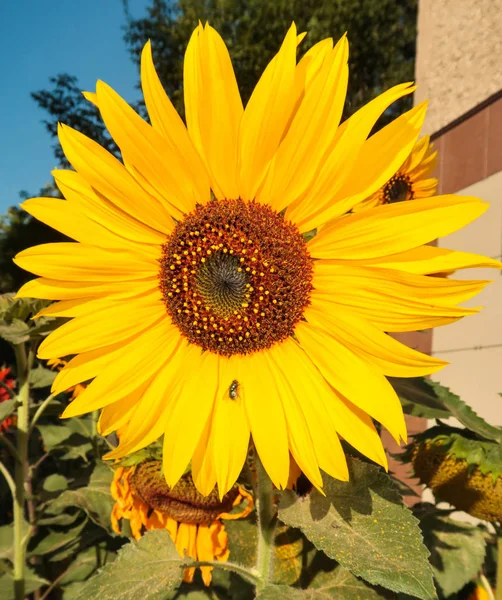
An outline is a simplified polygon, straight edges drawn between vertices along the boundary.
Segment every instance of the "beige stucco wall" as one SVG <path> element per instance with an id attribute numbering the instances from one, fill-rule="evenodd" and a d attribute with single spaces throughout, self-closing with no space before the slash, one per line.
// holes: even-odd
<path id="1" fill-rule="evenodd" d="M 478 314 L 464 318 L 456 323 L 434 329 L 432 347 L 432 354 L 452 363 L 431 377 L 449 387 L 486 419 L 492 423 L 502 425 L 502 399 L 499 395 L 502 390 L 502 273 L 493 269 L 470 269 L 456 272 L 454 277 L 458 279 L 487 279 L 493 281 L 474 299 L 465 303 L 466 307 L 484 306 L 483 310 Z M 489 210 L 477 220 L 463 229 L 440 240 L 439 245 L 443 247 L 482 254 L 499 259 L 502 253 L 502 171 L 501 171 L 462 190 L 460 194 L 477 196 L 491 203 Z"/>
<path id="2" fill-rule="evenodd" d="M 416 76 L 418 87 L 415 97 L 416 103 L 429 98 L 429 108 L 424 128 L 426 133 L 434 133 L 460 116 L 502 88 L 502 0 L 419 0 Z"/>

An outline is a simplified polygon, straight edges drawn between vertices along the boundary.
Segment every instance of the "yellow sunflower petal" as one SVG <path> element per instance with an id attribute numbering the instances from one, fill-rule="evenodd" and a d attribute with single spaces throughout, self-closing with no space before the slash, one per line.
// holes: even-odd
<path id="1" fill-rule="evenodd" d="M 148 182 L 153 190 L 159 206 L 163 206 L 178 219 L 183 213 L 191 212 L 197 202 L 201 203 L 209 200 L 209 185 L 204 191 L 194 185 L 195 181 L 180 154 L 179 149 L 168 144 L 162 135 L 144 120 L 111 88 L 99 80 L 96 87 L 100 111 L 107 128 L 120 148 L 125 161 L 141 174 Z"/>
<path id="2" fill-rule="evenodd" d="M 349 176 L 357 178 L 358 174 L 353 170 L 361 147 L 371 131 L 376 121 L 391 104 L 403 96 L 412 92 L 415 89 L 408 84 L 401 84 L 383 93 L 359 110 L 339 127 L 331 148 L 312 186 L 304 196 L 295 200 L 286 213 L 289 218 L 301 226 L 301 231 L 308 231 L 310 221 L 315 222 L 311 229 L 323 223 L 318 219 L 313 216 L 320 213 L 328 207 L 334 206 L 336 201 L 342 199 L 338 194 Z"/>
<path id="3" fill-rule="evenodd" d="M 360 290 L 355 289 L 351 290 L 342 290 L 334 297 L 332 292 L 325 294 L 314 291 L 311 297 L 311 304 L 328 314 L 335 313 L 339 311 L 361 317 L 369 321 L 384 331 L 391 332 L 423 330 L 452 323 L 465 316 L 478 313 L 479 309 L 474 309 L 440 305 L 432 306 L 425 302 L 419 302 L 374 289 L 368 289 Z"/>
<path id="4" fill-rule="evenodd" d="M 399 342 L 366 320 L 342 312 L 329 314 L 321 313 L 309 307 L 304 315 L 308 322 L 326 331 L 346 347 L 381 370 L 383 374 L 398 377 L 414 377 L 434 373 L 449 363 L 417 351 Z"/>
<path id="5" fill-rule="evenodd" d="M 442 248 L 428 245 L 424 245 L 399 253 L 372 259 L 350 260 L 343 260 L 330 259 L 331 264 L 351 266 L 359 264 L 363 266 L 374 266 L 419 274 L 429 274 L 467 268 L 502 268 L 502 262 L 485 256 Z"/>
<path id="6" fill-rule="evenodd" d="M 158 287 L 158 277 L 147 278 L 136 281 L 132 284 L 130 281 L 94 282 L 68 281 L 44 278 L 44 277 L 32 280 L 23 285 L 16 294 L 16 297 L 23 298 L 35 298 L 53 300 L 66 300 L 90 298 L 94 298 L 112 295 L 116 298 L 138 295 L 154 288 Z"/>
<path id="7" fill-rule="evenodd" d="M 386 256 L 411 249 L 458 230 L 473 221 L 486 211 L 489 205 L 474 197 L 448 195 L 425 199 L 382 206 L 335 219 L 324 227 L 309 243 L 309 251 L 314 258 L 332 258 L 369 259 L 381 256 Z"/>
<path id="8" fill-rule="evenodd" d="M 79 132 L 67 126 L 60 125 L 58 129 L 59 140 L 68 160 L 80 175 L 84 177 L 93 188 L 127 214 L 132 215 L 135 219 L 148 225 L 153 229 L 162 232 L 169 232 L 173 229 L 174 223 L 165 208 L 139 185 L 125 167 L 117 159 L 98 144 Z"/>
<path id="9" fill-rule="evenodd" d="M 186 127 L 163 88 L 154 66 L 151 44 L 148 40 L 143 50 L 141 57 L 141 83 L 146 105 L 150 119 L 154 128 L 162 134 L 172 148 L 178 152 L 185 165 L 185 170 L 191 174 L 191 181 L 194 188 L 194 193 L 198 203 L 203 203 L 208 196 L 209 178 L 205 167 L 188 134 Z"/>
<path id="10" fill-rule="evenodd" d="M 363 359 L 345 346 L 328 333 L 319 328 L 306 323 L 299 323 L 295 329 L 295 334 L 303 348 L 330 384 L 353 403 L 358 406 L 383 425 L 399 443 L 400 439 L 406 439 L 406 427 L 400 401 L 392 387 L 385 378 L 375 370 L 371 369 Z"/>
<path id="11" fill-rule="evenodd" d="M 200 493 L 206 496 L 210 494 L 216 484 L 216 477 L 215 464 L 213 457 L 212 448 L 210 444 L 210 439 L 212 420 L 212 413 L 207 421 L 193 455 L 191 464 L 193 481 L 196 487 Z"/>
<path id="12" fill-rule="evenodd" d="M 345 35 L 326 58 L 313 79 L 305 89 L 305 94 L 285 137 L 282 141 L 274 159 L 273 167 L 268 173 L 263 187 L 258 196 L 259 201 L 270 205 L 279 212 L 290 204 L 306 190 L 320 168 L 324 155 L 335 137 L 344 105 L 348 79 L 348 43 Z"/>
<path id="13" fill-rule="evenodd" d="M 149 329 L 156 321 L 165 320 L 165 308 L 162 302 L 154 298 L 139 301 L 122 303 L 116 302 L 94 314 L 76 318 L 69 322 L 64 324 L 54 331 L 43 341 L 38 350 L 38 357 L 46 359 L 89 351 L 131 338 L 136 334 Z"/>
<path id="14" fill-rule="evenodd" d="M 183 367 L 188 356 L 187 343 L 181 339 L 169 357 L 168 353 L 165 362 L 151 379 L 147 389 L 142 394 L 138 395 L 135 408 L 130 416 L 128 425 L 121 430 L 120 443 L 116 449 L 106 455 L 105 459 L 117 459 L 144 448 L 158 439 L 164 432 L 169 415 L 169 408 L 178 396 L 185 379 Z"/>
<path id="15" fill-rule="evenodd" d="M 201 355 L 201 348 L 193 346 L 187 362 L 192 370 L 191 377 L 187 379 L 177 398 L 172 401 L 167 408 L 168 417 L 164 434 L 163 455 L 163 468 L 167 483 L 172 487 L 176 484 L 186 468 L 193 455 L 213 407 L 218 386 L 218 356 L 207 352 Z"/>
<path id="16" fill-rule="evenodd" d="M 58 187 L 66 199 L 77 207 L 85 215 L 123 238 L 132 242 L 131 246 L 136 250 L 148 252 L 152 244 L 157 245 L 164 243 L 166 235 L 153 229 L 121 209 L 101 195 L 88 184 L 83 177 L 74 171 L 66 170 L 53 170 L 52 174 Z M 175 225 L 172 222 L 171 229 Z"/>
<path id="17" fill-rule="evenodd" d="M 295 103 L 295 83 L 297 38 L 296 27 L 293 22 L 277 55 L 273 58 L 264 71 L 251 96 L 242 117 L 239 138 L 240 157 L 239 162 L 239 194 L 243 199 L 250 200 L 254 198 L 257 190 L 265 174 L 266 169 L 280 143 Z"/>
<path id="18" fill-rule="evenodd" d="M 214 29 L 206 24 L 206 26 L 199 25 L 193 33 L 186 51 L 184 66 L 184 87 L 185 109 L 188 131 L 195 146 L 204 160 L 210 173 L 211 186 L 217 198 L 239 198 L 237 182 L 238 136 L 239 126 L 243 111 L 242 102 L 228 51 L 222 39 Z"/>
<path id="19" fill-rule="evenodd" d="M 308 427 L 319 467 L 333 477 L 343 480 L 348 480 L 348 471 L 345 456 L 338 437 L 336 427 L 329 417 L 325 405 L 337 401 L 335 397 L 317 369 L 296 342 L 289 340 L 272 348 L 270 352 L 277 368 L 284 378 L 288 379 L 301 407 Z"/>
<path id="20" fill-rule="evenodd" d="M 236 371 L 233 366 L 236 361 L 231 358 L 219 357 L 219 385 L 215 400 L 211 431 L 211 451 L 214 461 L 219 493 L 221 498 L 233 486 L 239 475 L 246 459 L 249 443 L 250 431 L 244 406 L 244 401 L 240 396 L 237 388 L 235 399 L 230 394 L 230 387 L 236 378 Z"/>
<path id="21" fill-rule="evenodd" d="M 197 557 L 200 562 L 210 562 L 215 559 L 215 555 L 213 537 L 213 533 L 210 525 L 204 524 L 200 524 L 198 527 L 196 544 L 197 550 Z M 211 584 L 211 573 L 214 567 L 207 566 L 201 568 L 202 577 L 205 585 L 208 586 Z"/>
<path id="22" fill-rule="evenodd" d="M 54 198 L 32 198 L 20 204 L 22 208 L 35 218 L 75 240 L 87 244 L 92 244 L 99 247 L 113 249 L 130 249 L 131 243 L 82 213 L 74 203 Z M 136 249 L 141 253 L 141 245 Z"/>
<path id="23" fill-rule="evenodd" d="M 98 423 L 98 431 L 100 435 L 105 436 L 127 425 L 135 411 L 139 400 L 147 388 L 150 386 L 151 378 L 149 378 L 139 387 L 130 394 L 111 404 L 104 407 L 101 412 Z"/>
<path id="24" fill-rule="evenodd" d="M 180 338 L 179 331 L 165 319 L 149 329 L 131 343 L 127 344 L 112 362 L 108 364 L 104 368 L 92 382 L 67 408 L 63 414 L 64 417 L 70 417 L 97 409 L 110 404 L 128 395 L 141 386 L 145 380 L 155 375 L 160 369 L 167 359 L 173 355 L 179 344 Z"/>
<path id="25" fill-rule="evenodd" d="M 128 281 L 145 279 L 158 275 L 159 267 L 158 263 L 143 255 L 124 250 L 103 249 L 80 243 L 61 242 L 44 244 L 32 247 L 22 251 L 13 260 L 18 266 L 34 273 L 50 279 L 60 279 L 68 281 L 92 281 L 96 282 L 113 281 Z M 160 247 L 158 251 L 160 259 Z"/>
<path id="26" fill-rule="evenodd" d="M 261 461 L 270 478 L 278 489 L 283 489 L 287 486 L 289 471 L 289 462 L 288 439 L 284 410 L 281 400 L 282 391 L 279 387 L 274 372 L 270 368 L 268 362 L 262 353 L 255 353 L 249 356 L 243 357 L 241 370 L 239 392 L 244 399 L 247 414 L 251 430 L 253 441 Z"/>
<path id="27" fill-rule="evenodd" d="M 315 264 L 315 271 L 313 284 L 317 292 L 327 295 L 331 294 L 338 299 L 346 294 L 350 296 L 356 293 L 362 295 L 367 293 L 371 296 L 381 294 L 391 295 L 398 299 L 407 299 L 433 306 L 454 306 L 470 299 L 484 289 L 489 282 L 485 280 L 460 280 L 436 278 L 375 267 L 334 265 L 328 260 L 317 260 Z"/>
<path id="28" fill-rule="evenodd" d="M 316 488 L 322 490 L 323 481 L 318 466 L 318 461 L 315 451 L 313 441 L 306 417 L 302 407 L 303 399 L 297 396 L 296 391 L 275 362 L 275 353 L 269 351 L 266 355 L 271 373 L 275 373 L 276 384 L 280 391 L 280 395 L 284 410 L 289 443 L 289 449 L 297 464 Z M 302 364 L 296 355 L 290 354 L 291 363 L 288 367 L 292 370 L 297 369 L 297 363 Z"/>

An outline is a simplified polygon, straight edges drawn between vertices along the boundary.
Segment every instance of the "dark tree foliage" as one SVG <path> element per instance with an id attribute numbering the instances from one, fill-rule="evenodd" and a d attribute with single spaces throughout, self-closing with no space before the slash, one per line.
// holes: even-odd
<path id="1" fill-rule="evenodd" d="M 350 47 L 350 79 L 344 119 L 383 90 L 395 84 L 413 79 L 415 47 L 417 0 L 151 0 L 145 18 L 134 19 L 129 15 L 127 0 L 123 0 L 127 21 L 124 38 L 132 59 L 138 63 L 143 46 L 149 38 L 152 42 L 155 64 L 162 82 L 178 110 L 183 114 L 183 95 L 182 82 L 184 53 L 191 34 L 199 19 L 203 22 L 208 21 L 220 32 L 228 46 L 245 103 L 265 66 L 276 52 L 291 22 L 295 21 L 299 31 L 309 32 L 300 48 L 301 54 L 319 40 L 331 36 L 336 41 L 344 32 L 348 32 Z M 58 122 L 68 124 L 92 138 L 118 157 L 119 151 L 104 127 L 96 108 L 83 97 L 77 78 L 66 73 L 50 78 L 50 88 L 32 93 L 32 97 L 46 113 L 45 124 L 50 134 L 56 138 Z M 0 292 L 15 289 L 30 277 L 14 265 L 10 260 L 15 253 L 34 244 L 62 239 L 57 233 L 16 209 L 12 209 L 0 223 Z M 380 126 L 411 105 L 411 97 L 402 100 L 379 121 Z M 62 166 L 69 166 L 57 141 L 53 146 L 56 157 Z M 58 195 L 55 190 L 40 195 Z M 144 107 L 140 104 L 137 109 L 144 114 Z"/>
<path id="2" fill-rule="evenodd" d="M 276 52 L 291 22 L 295 21 L 299 31 L 307 31 L 308 35 L 302 43 L 299 51 L 304 52 L 319 40 L 331 36 L 336 41 L 344 32 L 348 32 L 350 47 L 350 70 L 349 87 L 344 117 L 348 116 L 382 91 L 396 84 L 413 79 L 415 48 L 417 0 L 273 0 L 152 0 L 145 17 L 140 19 L 131 18 L 128 11 L 127 0 L 123 0 L 127 18 L 124 36 L 130 55 L 138 64 L 143 46 L 149 38 L 152 42 L 155 64 L 166 91 L 181 114 L 183 114 L 183 59 L 187 43 L 198 20 L 210 22 L 220 33 L 226 42 L 233 60 L 244 102 L 248 99 L 260 75 L 268 62 Z M 76 78 L 67 74 L 61 74 L 50 79 L 51 88 L 32 93 L 37 104 L 48 113 L 44 122 L 51 135 L 56 136 L 58 122 L 66 123 L 92 138 L 116 155 L 119 151 L 106 131 L 95 107 L 84 99 Z M 53 148 L 61 165 L 68 166 L 57 142 Z M 399 112 L 411 106 L 411 98 L 407 97 L 397 104 Z M 391 119 L 397 112 L 389 110 L 380 125 Z"/>
<path id="3" fill-rule="evenodd" d="M 207 21 L 219 31 L 228 46 L 233 62 L 244 102 L 248 99 L 260 75 L 268 62 L 276 52 L 291 22 L 295 21 L 299 32 L 308 31 L 299 51 L 303 52 L 322 39 L 330 36 L 336 41 L 347 31 L 350 45 L 350 65 L 349 87 L 345 112 L 345 118 L 387 88 L 398 83 L 414 80 L 417 0 L 274 0 L 180 0 L 173 2 L 166 0 L 152 0 L 147 16 L 141 19 L 129 19 L 124 36 L 132 56 L 138 63 L 145 41 L 151 39 L 156 67 L 167 92 L 179 111 L 183 114 L 183 97 L 182 86 L 183 58 L 187 42 L 198 20 Z M 409 97 L 400 106 L 401 111 L 412 104 Z"/>
<path id="4" fill-rule="evenodd" d="M 77 78 L 68 74 L 60 74 L 50 78 L 51 89 L 32 92 L 31 95 L 38 105 L 47 112 L 48 116 L 43 122 L 52 137 L 57 138 L 58 123 L 63 123 L 80 131 L 93 139 L 110 151 L 117 154 L 117 147 L 103 125 L 96 107 L 87 101 L 82 94 Z M 61 146 L 57 141 L 53 146 L 54 154 L 61 164 L 67 165 Z"/>
<path id="5" fill-rule="evenodd" d="M 65 236 L 32 217 L 20 208 L 14 206 L 9 208 L 6 214 L 0 217 L 0 294 L 11 292 L 18 289 L 26 282 L 34 277 L 33 275 L 15 265 L 12 260 L 17 253 L 29 247 L 44 243 L 64 241 L 69 241 Z M 41 196 L 51 196 L 60 197 L 58 190 L 51 186 L 47 186 L 41 192 Z M 27 193 L 21 192 L 21 199 L 26 199 Z"/>

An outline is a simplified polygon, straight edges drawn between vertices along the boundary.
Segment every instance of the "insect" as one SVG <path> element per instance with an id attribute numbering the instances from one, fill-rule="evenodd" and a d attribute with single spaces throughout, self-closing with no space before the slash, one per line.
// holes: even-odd
<path id="1" fill-rule="evenodd" d="M 237 380 L 233 380 L 230 385 L 228 391 L 229 398 L 233 400 L 237 399 L 239 386 L 239 382 Z"/>

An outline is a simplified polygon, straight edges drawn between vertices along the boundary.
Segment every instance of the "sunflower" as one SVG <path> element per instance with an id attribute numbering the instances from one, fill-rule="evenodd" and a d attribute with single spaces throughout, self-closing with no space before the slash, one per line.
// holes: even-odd
<path id="1" fill-rule="evenodd" d="M 111 493 L 115 502 L 111 515 L 112 528 L 117 534 L 121 534 L 120 519 L 129 520 L 132 536 L 138 540 L 145 531 L 157 529 L 167 530 L 182 558 L 186 554 L 195 560 L 204 561 L 225 561 L 229 558 L 228 537 L 222 521 L 244 518 L 250 514 L 254 505 L 252 496 L 240 487 L 234 487 L 220 501 L 215 493 L 207 497 L 201 496 L 196 489 L 190 476 L 184 476 L 172 490 L 168 488 L 160 473 L 160 463 L 156 461 L 149 461 L 134 467 L 120 467 L 116 468 L 111 486 Z M 212 566 L 203 566 L 201 572 L 205 585 L 210 585 Z M 184 580 L 189 583 L 193 580 L 195 568 L 186 568 L 184 572 Z M 228 512 L 244 502 L 246 506 L 239 512 Z"/>
<path id="2" fill-rule="evenodd" d="M 30 214 L 76 241 L 35 246 L 18 254 L 15 263 L 41 277 L 24 285 L 17 296 L 58 300 L 41 314 L 71 318 L 43 341 L 37 353 L 42 359 L 75 355 L 53 381 L 55 394 L 85 380 L 94 379 L 64 412 L 66 418 L 103 408 L 98 426 L 103 436 L 123 426 L 118 447 L 106 456 L 116 460 L 163 437 L 163 471 L 172 488 L 190 465 L 197 490 L 208 496 L 216 484 L 222 497 L 231 489 L 245 463 L 250 437 L 266 471 L 278 489 L 287 486 L 291 456 L 316 488 L 323 488 L 321 470 L 343 481 L 349 476 L 340 438 L 384 467 L 387 459 L 373 419 L 382 424 L 398 442 L 407 438 L 401 403 L 385 376 L 413 377 L 438 371 L 446 362 L 404 346 L 386 333 L 419 330 L 450 323 L 478 310 L 456 306 L 482 290 L 486 281 L 431 278 L 426 273 L 477 266 L 501 267 L 501 263 L 485 257 L 428 246 L 428 242 L 465 226 L 484 212 L 488 205 L 474 197 L 449 195 L 381 206 L 348 215 L 352 208 L 386 184 L 415 146 L 425 114 L 425 103 L 415 107 L 369 138 L 374 124 L 388 106 L 415 89 L 407 82 L 381 94 L 340 125 L 348 78 L 348 42 L 344 36 L 335 46 L 330 38 L 316 44 L 296 63 L 297 47 L 303 38 L 292 25 L 243 108 L 229 54 L 221 37 L 210 25 L 197 26 L 188 44 L 184 65 L 185 126 L 165 93 L 154 68 L 149 42 L 141 56 L 141 84 L 151 125 L 101 80 L 93 93 L 88 93 L 121 151 L 123 163 L 79 131 L 60 125 L 59 136 L 64 152 L 75 170 L 56 170 L 53 175 L 66 200 L 35 197 L 22 205 Z"/>
<path id="3" fill-rule="evenodd" d="M 351 209 L 355 212 L 380 205 L 433 196 L 436 192 L 438 180 L 429 176 L 437 165 L 437 153 L 430 142 L 430 136 L 423 136 L 416 144 L 407 158 L 394 175 L 379 189 L 368 198 Z"/>

